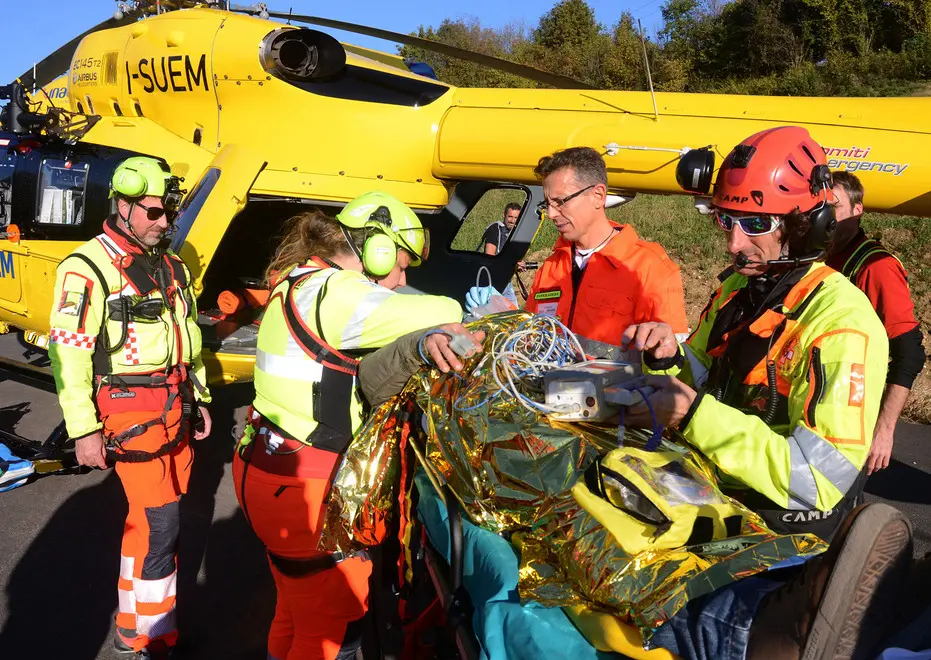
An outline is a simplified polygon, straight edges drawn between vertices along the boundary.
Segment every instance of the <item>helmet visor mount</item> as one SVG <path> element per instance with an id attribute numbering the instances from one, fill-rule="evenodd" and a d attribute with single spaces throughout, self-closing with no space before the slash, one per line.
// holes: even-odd
<path id="1" fill-rule="evenodd" d="M 180 188 L 181 179 L 175 176 L 171 176 L 166 179 L 165 190 L 162 200 L 163 205 L 169 214 L 169 219 L 173 219 L 176 216 L 181 204 L 185 191 Z"/>
<path id="2" fill-rule="evenodd" d="M 423 227 L 419 228 L 411 228 L 399 233 L 393 235 L 398 246 L 410 253 L 416 259 L 420 262 L 424 262 L 429 258 L 430 244 L 430 231 Z M 404 237 L 405 232 L 414 231 L 421 232 L 423 236 L 423 247 L 419 254 L 417 250 L 411 246 L 409 242 Z"/>

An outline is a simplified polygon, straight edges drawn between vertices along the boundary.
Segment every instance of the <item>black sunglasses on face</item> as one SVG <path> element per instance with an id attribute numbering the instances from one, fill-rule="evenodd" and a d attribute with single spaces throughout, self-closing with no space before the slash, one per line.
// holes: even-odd
<path id="1" fill-rule="evenodd" d="M 148 207 L 139 202 L 135 202 L 135 206 L 139 207 L 146 211 L 147 219 L 152 222 L 157 221 L 164 216 L 167 216 L 168 221 L 171 222 L 175 219 L 175 213 L 162 207 Z"/>
<path id="2" fill-rule="evenodd" d="M 565 204 L 585 192 L 593 188 L 599 184 L 592 184 L 569 195 L 561 199 L 556 198 L 549 201 L 545 200 L 539 203 L 537 208 L 539 212 L 544 213 L 548 210 L 550 206 L 556 207 L 557 209 L 562 208 Z"/>

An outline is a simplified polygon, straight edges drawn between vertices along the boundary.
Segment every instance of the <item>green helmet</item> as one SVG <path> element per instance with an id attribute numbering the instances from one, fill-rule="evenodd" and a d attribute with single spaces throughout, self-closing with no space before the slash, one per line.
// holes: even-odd
<path id="1" fill-rule="evenodd" d="M 132 157 L 119 164 L 114 173 L 111 180 L 111 196 L 116 195 L 132 198 L 147 196 L 162 197 L 166 191 L 166 185 L 171 176 L 170 172 L 165 171 L 157 160 L 147 157 Z"/>
<path id="2" fill-rule="evenodd" d="M 429 236 L 414 211 L 401 201 L 389 194 L 381 191 L 373 191 L 362 195 L 349 202 L 336 217 L 341 224 L 351 229 L 372 228 L 386 235 L 398 246 L 408 251 L 412 256 L 411 266 L 417 266 L 427 258 L 429 250 Z"/>

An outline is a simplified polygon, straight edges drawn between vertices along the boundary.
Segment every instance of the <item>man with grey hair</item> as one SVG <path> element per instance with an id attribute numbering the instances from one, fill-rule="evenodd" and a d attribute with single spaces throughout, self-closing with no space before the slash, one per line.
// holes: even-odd
<path id="1" fill-rule="evenodd" d="M 539 212 L 553 221 L 559 234 L 553 252 L 539 268 L 526 304 L 527 311 L 555 315 L 573 331 L 587 338 L 619 346 L 623 332 L 628 326 L 651 321 L 665 323 L 684 336 L 688 329 L 685 311 L 683 287 L 679 268 L 658 244 L 640 239 L 632 226 L 615 223 L 606 215 L 607 173 L 603 157 L 590 147 L 572 147 L 541 158 L 535 170 L 543 185 L 545 200 L 540 206 Z M 474 288 L 467 298 L 467 309 L 487 303 L 493 288 Z"/>

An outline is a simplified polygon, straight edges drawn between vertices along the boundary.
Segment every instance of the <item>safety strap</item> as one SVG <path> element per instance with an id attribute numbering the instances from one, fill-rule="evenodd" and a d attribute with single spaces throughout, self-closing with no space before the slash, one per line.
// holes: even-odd
<path id="1" fill-rule="evenodd" d="M 890 256 L 898 261 L 897 257 L 893 254 L 880 243 L 873 239 L 867 239 L 852 253 L 845 263 L 842 269 L 842 274 L 847 278 L 852 280 L 856 277 L 860 270 L 868 259 L 877 255 L 886 256 Z"/>
<path id="2" fill-rule="evenodd" d="M 181 443 L 187 436 L 193 411 L 193 397 L 190 390 L 186 389 L 187 379 L 177 384 L 162 383 L 162 386 L 173 387 L 168 396 L 161 416 L 133 426 L 119 434 L 108 439 L 107 457 L 116 462 L 124 462 L 135 463 L 153 460 L 169 453 Z M 174 437 L 154 452 L 139 450 L 127 450 L 123 448 L 123 443 L 142 435 L 154 426 L 161 425 L 167 429 L 167 417 L 179 395 L 181 399 L 181 414 Z M 114 445 L 119 451 L 109 447 Z"/>
<path id="3" fill-rule="evenodd" d="M 292 334 L 313 359 L 325 367 L 346 373 L 353 376 L 357 375 L 359 362 L 343 354 L 308 329 L 301 318 L 293 295 L 295 286 L 302 280 L 309 277 L 318 271 L 287 277 L 287 292 L 282 306 L 284 310 L 287 323 Z"/>
<path id="4" fill-rule="evenodd" d="M 85 263 L 92 271 L 97 279 L 103 295 L 104 305 L 101 315 L 97 341 L 92 359 L 94 374 L 99 375 L 104 375 L 112 373 L 112 365 L 109 356 L 111 352 L 106 325 L 106 300 L 110 293 L 110 289 L 105 277 L 100 269 L 90 258 L 83 254 L 75 252 L 66 257 L 62 262 L 72 257 L 77 258 Z M 128 319 L 124 316 L 123 322 L 127 323 Z"/>
<path id="5" fill-rule="evenodd" d="M 368 551 L 362 550 L 355 553 L 346 554 L 340 552 L 322 555 L 310 558 L 293 558 L 285 557 L 266 551 L 271 562 L 279 572 L 288 577 L 296 578 L 312 576 L 335 567 L 341 562 L 351 558 L 361 558 L 365 560 L 371 560 Z"/>

